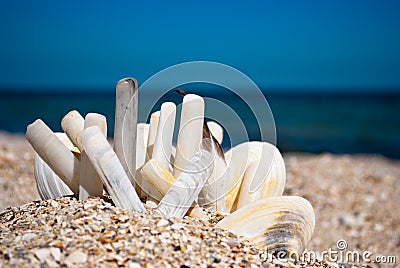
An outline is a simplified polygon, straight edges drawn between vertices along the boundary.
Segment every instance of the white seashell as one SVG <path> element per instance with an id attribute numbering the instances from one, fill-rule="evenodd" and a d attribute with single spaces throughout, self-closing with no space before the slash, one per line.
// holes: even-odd
<path id="1" fill-rule="evenodd" d="M 152 113 L 150 119 L 149 130 L 147 142 L 147 146 L 146 151 L 147 151 L 145 159 L 146 163 L 148 160 L 152 158 L 153 149 L 156 137 L 160 116 L 160 111 L 155 111 L 157 112 Z M 148 185 L 147 181 L 142 179 L 140 173 L 138 173 L 139 175 L 138 181 L 142 182 L 141 183 L 140 187 L 141 189 L 140 193 L 141 193 L 140 197 L 146 199 L 150 196 L 153 195 L 151 187 Z M 154 202 L 157 200 L 151 200 Z"/>
<path id="2" fill-rule="evenodd" d="M 271 144 L 264 142 L 252 141 L 250 142 L 242 143 L 230 149 L 225 155 L 225 159 L 228 165 L 229 170 L 229 174 L 226 181 L 226 185 L 227 193 L 225 197 L 226 205 L 228 211 L 232 212 L 236 210 L 239 194 L 247 168 L 254 161 L 258 163 L 261 168 L 259 172 L 257 167 L 257 174 L 262 174 L 262 169 L 268 169 L 265 172 L 265 176 L 257 176 L 255 180 L 252 180 L 253 176 L 248 176 L 248 182 L 250 183 L 254 181 L 251 185 L 251 189 L 245 186 L 246 190 L 252 193 L 262 184 L 263 180 L 268 178 L 267 176 L 269 168 L 272 167 L 276 171 L 277 177 L 276 184 L 270 188 L 274 191 L 268 192 L 267 188 L 263 188 L 263 196 L 269 194 L 274 195 L 278 195 L 282 194 L 286 178 L 284 163 L 282 157 L 276 147 Z"/>
<path id="3" fill-rule="evenodd" d="M 227 176 L 229 175 L 227 166 L 224 158 L 218 153 L 215 142 L 212 138 L 203 138 L 202 147 L 207 149 L 207 151 L 211 153 L 213 160 L 213 169 L 212 173 L 202 189 L 199 195 L 198 202 L 200 206 L 209 207 L 217 211 L 227 212 L 225 201 L 226 187 L 225 182 L 226 184 Z"/>
<path id="4" fill-rule="evenodd" d="M 146 161 L 147 145 L 148 138 L 150 125 L 145 123 L 138 123 L 137 126 L 137 134 L 136 155 L 136 166 L 137 170 L 141 170 L 139 169 L 144 165 Z"/>
<path id="5" fill-rule="evenodd" d="M 296 196 L 280 196 L 265 198 L 246 205 L 240 209 L 227 216 L 217 224 L 217 226 L 230 231 L 239 236 L 243 236 L 250 241 L 253 245 L 262 250 L 266 250 L 270 253 L 275 253 L 298 254 L 302 253 L 310 240 L 315 226 L 315 218 L 314 211 L 310 203 L 306 199 Z"/>
<path id="6" fill-rule="evenodd" d="M 80 177 L 79 196 L 79 200 L 83 200 L 88 198 L 90 196 L 103 196 L 103 184 L 100 178 L 89 159 L 85 151 L 82 149 L 81 160 L 81 172 Z M 95 126 L 99 127 L 103 135 L 107 138 L 107 124 L 105 116 L 99 114 L 93 113 L 89 113 L 85 116 L 84 125 L 85 129 L 92 126 Z"/>
<path id="7" fill-rule="evenodd" d="M 130 210 L 142 212 L 144 211 L 144 207 L 137 194 L 116 154 L 112 149 L 106 138 L 97 126 L 93 126 L 84 130 L 82 138 L 83 147 L 95 169 L 99 175 L 109 194 L 116 206 Z"/>
<path id="8" fill-rule="evenodd" d="M 218 142 L 220 144 L 222 144 L 223 138 L 223 130 L 222 126 L 221 126 L 216 122 L 212 121 L 208 121 L 207 124 L 209 129 L 211 133 Z"/>
<path id="9" fill-rule="evenodd" d="M 155 199 L 161 200 L 162 197 L 166 194 L 173 183 L 175 179 L 169 171 L 165 169 L 159 164 L 157 160 L 151 159 L 145 164 L 141 170 L 141 174 L 143 179 L 145 179 L 154 190 L 155 195 Z M 187 215 L 205 220 L 208 219 L 207 216 L 202 209 L 198 206 L 196 202 L 193 202 L 192 206 L 188 211 Z"/>
<path id="10" fill-rule="evenodd" d="M 174 167 L 173 174 L 176 179 L 187 164 L 188 160 L 192 158 L 196 152 L 200 149 L 200 144 L 202 140 L 203 127 L 204 119 L 204 102 L 203 98 L 197 95 L 193 94 L 187 94 L 183 99 L 180 121 L 179 132 L 177 141 L 176 152 L 174 163 Z"/>
<path id="11" fill-rule="evenodd" d="M 143 196 L 142 195 L 141 193 L 142 181 L 140 170 L 145 163 L 146 159 L 147 149 L 147 143 L 150 125 L 148 124 L 142 123 L 138 123 L 137 126 L 137 131 L 136 152 L 136 168 L 135 177 L 136 181 L 135 185 L 135 189 L 139 197 Z"/>
<path id="12" fill-rule="evenodd" d="M 153 149 L 152 158 L 157 160 L 165 170 L 169 168 L 172 146 L 172 141 L 174 130 L 175 119 L 176 113 L 176 105 L 171 102 L 166 102 L 161 105 L 159 122 L 158 124 L 156 136 Z"/>
<path id="13" fill-rule="evenodd" d="M 212 172 L 213 163 L 212 165 L 212 155 L 208 152 L 202 149 L 201 148 L 188 162 L 184 169 L 165 195 L 154 212 L 155 215 L 159 215 L 165 218 L 182 218 L 186 213 L 198 195 L 204 184 Z"/>
<path id="14" fill-rule="evenodd" d="M 238 209 L 248 204 L 263 198 L 271 196 L 279 196 L 283 193 L 286 181 L 286 175 L 284 161 L 282 156 L 277 148 L 271 144 L 267 143 L 259 143 L 261 150 L 257 150 L 256 153 L 262 153 L 258 159 L 250 163 L 245 172 L 244 178 L 238 194 L 238 198 L 237 209 Z"/>
<path id="15" fill-rule="evenodd" d="M 155 111 L 157 112 L 152 113 L 150 117 L 150 123 L 148 136 L 147 149 L 146 162 L 150 159 L 152 158 L 153 149 L 156 138 L 157 132 L 158 127 L 160 118 L 160 111 Z"/>
<path id="16" fill-rule="evenodd" d="M 82 151 L 82 144 L 81 137 L 84 127 L 84 119 L 77 110 L 73 110 L 71 111 L 65 115 L 61 121 L 61 126 L 63 130 L 67 135 L 73 144 L 81 151 Z"/>
<path id="17" fill-rule="evenodd" d="M 50 199 L 68 195 L 72 195 L 73 193 L 70 189 L 54 172 L 43 160 L 35 151 L 34 153 L 34 173 L 38 192 L 42 200 Z M 73 150 L 74 146 L 69 139 L 65 133 L 54 133 L 64 144 L 68 149 Z"/>
<path id="18" fill-rule="evenodd" d="M 136 159 L 136 133 L 137 127 L 138 105 L 138 96 L 137 92 L 138 88 L 138 82 L 133 78 L 125 78 L 118 81 L 116 88 L 116 101 L 115 114 L 114 137 L 114 149 L 132 185 L 135 185 Z"/>
<path id="19" fill-rule="evenodd" d="M 38 119 L 27 127 L 26 136 L 27 139 L 37 153 L 47 164 L 63 181 L 72 191 L 74 194 L 78 194 L 79 188 L 79 176 L 80 178 L 79 169 L 80 165 L 79 161 L 69 149 L 64 144 L 51 130 L 42 120 Z M 39 175 L 40 171 L 39 170 L 37 179 L 41 180 Z"/>

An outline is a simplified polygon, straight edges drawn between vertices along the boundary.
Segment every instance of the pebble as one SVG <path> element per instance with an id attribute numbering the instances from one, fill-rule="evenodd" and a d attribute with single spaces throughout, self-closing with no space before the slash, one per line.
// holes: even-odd
<path id="1" fill-rule="evenodd" d="M 61 257 L 61 252 L 59 248 L 52 247 L 51 249 L 50 247 L 50 251 L 53 257 L 56 261 L 60 261 Z"/>
<path id="2" fill-rule="evenodd" d="M 34 233 L 27 233 L 23 235 L 22 238 L 23 241 L 29 241 L 36 238 L 38 236 Z"/>
<path id="3" fill-rule="evenodd" d="M 85 263 L 87 260 L 87 256 L 86 254 L 82 252 L 77 250 L 78 251 L 75 251 L 67 257 L 66 262 L 70 262 L 74 264 L 76 264 Z"/>
<path id="4" fill-rule="evenodd" d="M 183 224 L 179 223 L 175 223 L 171 225 L 171 229 L 175 230 L 184 229 L 185 227 Z"/>
<path id="5" fill-rule="evenodd" d="M 168 226 L 169 225 L 169 221 L 165 219 L 162 219 L 158 221 L 157 226 L 157 227 L 161 227 Z"/>
<path id="6" fill-rule="evenodd" d="M 43 249 L 39 249 L 35 250 L 35 255 L 38 259 L 40 262 L 44 262 L 47 257 L 49 256 L 50 252 L 50 250 L 46 248 L 41 248 Z"/>

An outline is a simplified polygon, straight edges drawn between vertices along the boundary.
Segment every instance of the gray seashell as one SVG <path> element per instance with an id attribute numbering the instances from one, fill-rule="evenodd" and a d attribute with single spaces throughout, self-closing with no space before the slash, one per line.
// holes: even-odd
<path id="1" fill-rule="evenodd" d="M 268 197 L 254 202 L 242 207 L 220 221 L 217 226 L 230 231 L 239 236 L 243 236 L 259 249 L 268 251 L 270 253 L 301 254 L 304 250 L 309 242 L 313 233 L 315 225 L 315 218 L 314 211 L 309 201 L 301 197 L 295 196 L 279 196 L 275 197 Z"/>

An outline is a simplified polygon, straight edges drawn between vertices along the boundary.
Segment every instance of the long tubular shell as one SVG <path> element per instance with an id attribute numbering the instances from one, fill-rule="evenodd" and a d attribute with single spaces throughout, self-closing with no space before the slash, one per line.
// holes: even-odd
<path id="1" fill-rule="evenodd" d="M 116 206 L 133 211 L 144 212 L 144 207 L 139 198 L 134 188 L 125 172 L 123 167 L 114 151 L 112 149 L 106 138 L 97 126 L 93 126 L 85 129 L 82 138 L 83 147 L 111 197 Z"/>
<path id="2" fill-rule="evenodd" d="M 155 111 L 157 112 L 152 113 L 150 117 L 150 123 L 148 136 L 147 143 L 147 149 L 146 162 L 150 159 L 152 158 L 154 144 L 156 139 L 157 132 L 160 118 L 160 111 Z"/>
<path id="3" fill-rule="evenodd" d="M 34 173 L 38 192 L 42 200 L 50 199 L 68 195 L 72 195 L 73 193 L 70 189 L 54 172 L 40 157 L 35 151 L 34 153 Z M 69 150 L 73 150 L 74 146 L 69 139 L 65 133 L 54 133 L 64 144 Z"/>
<path id="4" fill-rule="evenodd" d="M 274 145 L 267 143 L 259 143 L 259 150 L 254 151 L 259 154 L 259 158 L 256 160 L 250 163 L 245 172 L 244 178 L 238 196 L 237 209 L 238 209 L 248 204 L 260 199 L 271 196 L 278 196 L 283 194 L 286 181 L 286 175 L 284 161 L 278 149 Z"/>
<path id="5" fill-rule="evenodd" d="M 85 150 L 81 150 L 81 173 L 80 177 L 79 198 L 81 200 L 87 199 L 90 196 L 103 196 L 103 184 L 100 178 L 88 157 Z M 103 135 L 107 138 L 107 124 L 105 116 L 95 113 L 89 113 L 85 116 L 84 127 L 85 129 L 92 126 L 96 126 L 99 127 Z"/>
<path id="6" fill-rule="evenodd" d="M 138 93 L 137 95 L 138 86 L 137 81 L 133 78 L 126 78 L 121 80 L 117 83 L 116 90 L 116 102 L 115 115 L 114 138 L 114 149 L 132 185 L 135 185 L 136 159 L 136 134 L 138 110 Z"/>
<path id="7" fill-rule="evenodd" d="M 249 204 L 229 215 L 219 222 L 217 226 L 230 231 L 239 236 L 243 236 L 250 241 L 253 245 L 262 250 L 266 250 L 270 253 L 279 253 L 284 252 L 289 255 L 295 253 L 300 255 L 304 250 L 311 238 L 315 225 L 315 218 L 314 211 L 310 203 L 306 199 L 296 196 L 280 196 L 276 197 L 270 197 L 259 200 Z"/>
<path id="8" fill-rule="evenodd" d="M 145 123 L 138 123 L 137 126 L 137 134 L 136 155 L 136 167 L 138 171 L 146 162 L 147 144 L 148 138 L 150 125 Z"/>
<path id="9" fill-rule="evenodd" d="M 139 172 L 144 164 L 145 164 L 147 151 L 147 143 L 149 131 L 149 124 L 142 123 L 138 123 L 137 126 L 137 134 L 136 155 L 136 167 L 137 169 L 135 174 L 136 182 L 135 189 L 139 197 L 141 197 L 141 194 L 142 180 L 140 172 Z"/>
<path id="10" fill-rule="evenodd" d="M 155 215 L 159 215 L 165 218 L 182 218 L 191 206 L 193 202 L 197 197 L 205 182 L 212 172 L 212 155 L 208 152 L 202 149 L 201 148 L 188 162 L 184 169 L 165 195 L 154 212 Z"/>
<path id="11" fill-rule="evenodd" d="M 161 105 L 159 123 L 157 128 L 157 132 L 153 150 L 152 158 L 156 159 L 165 169 L 169 168 L 172 146 L 172 141 L 174 129 L 176 110 L 176 105 L 171 102 L 166 102 Z"/>
<path id="12" fill-rule="evenodd" d="M 202 138 L 204 117 L 204 102 L 203 98 L 197 95 L 193 94 L 187 94 L 183 99 L 179 130 L 175 157 L 173 174 L 176 179 L 183 170 L 187 163 L 200 148 Z"/>
<path id="13" fill-rule="evenodd" d="M 208 128 L 209 126 L 210 131 L 214 137 L 218 142 L 220 144 L 222 144 L 223 138 L 223 128 L 217 123 L 213 121 L 209 121 L 208 123 L 207 121 Z"/>
<path id="14" fill-rule="evenodd" d="M 262 175 L 264 168 L 274 170 L 276 173 L 278 179 L 274 185 L 274 186 L 268 189 L 263 186 L 263 192 L 262 197 L 270 195 L 280 195 L 282 194 L 286 178 L 285 166 L 281 155 L 274 145 L 264 142 L 252 141 L 250 142 L 242 143 L 232 148 L 224 155 L 229 169 L 229 174 L 226 182 L 227 192 L 225 199 L 228 211 L 232 212 L 236 210 L 238 201 L 239 193 L 241 189 L 246 170 L 251 163 L 254 162 L 260 163 L 256 171 Z M 268 182 L 267 176 L 256 176 L 257 180 L 252 180 L 253 176 L 249 176 L 248 186 L 245 186 L 246 190 L 252 193 L 260 186 L 264 178 Z M 248 187 L 252 181 L 251 188 Z M 266 171 L 265 174 L 269 174 Z"/>
<path id="15" fill-rule="evenodd" d="M 38 119 L 27 127 L 26 136 L 27 139 L 37 153 L 47 164 L 63 181 L 72 191 L 74 194 L 78 194 L 79 188 L 79 170 L 80 162 L 68 148 L 64 144 L 51 130 L 42 120 Z"/>
<path id="16" fill-rule="evenodd" d="M 81 136 L 84 129 L 84 119 L 78 111 L 74 110 L 71 111 L 65 115 L 61 121 L 61 126 L 63 130 L 67 135 L 73 144 L 81 151 L 82 151 L 82 145 Z"/>
<path id="17" fill-rule="evenodd" d="M 160 118 L 160 111 L 155 111 L 157 112 L 152 113 L 150 119 L 149 127 L 149 131 L 147 140 L 147 144 L 145 162 L 150 161 L 148 160 L 152 158 L 153 149 L 155 141 Z M 147 181 L 142 178 L 140 178 L 140 173 L 138 173 L 139 175 L 138 181 L 142 182 L 141 183 L 140 185 L 141 191 L 140 190 L 141 196 L 141 198 L 147 199 L 150 197 L 149 196 L 153 195 L 152 190 Z"/>
<path id="18" fill-rule="evenodd" d="M 159 164 L 157 160 L 151 159 L 145 164 L 141 170 L 141 175 L 149 184 L 155 191 L 156 199 L 160 200 L 166 194 L 173 183 L 175 179 L 169 171 L 165 169 Z M 187 213 L 189 216 L 198 218 L 206 220 L 207 216 L 202 209 L 198 206 L 196 202 L 193 202 L 192 207 Z"/>

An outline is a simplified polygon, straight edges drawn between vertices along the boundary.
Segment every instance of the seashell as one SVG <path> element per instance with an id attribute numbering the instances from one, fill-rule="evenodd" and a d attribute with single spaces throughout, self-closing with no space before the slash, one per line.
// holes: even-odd
<path id="1" fill-rule="evenodd" d="M 84 127 L 84 119 L 77 110 L 73 110 L 71 111 L 65 115 L 61 121 L 61 126 L 64 131 L 67 135 L 73 144 L 81 151 L 82 151 L 82 144 L 81 137 Z"/>
<path id="2" fill-rule="evenodd" d="M 138 88 L 138 82 L 133 78 L 124 78 L 117 82 L 116 89 L 116 101 L 115 114 L 114 137 L 114 150 L 124 169 L 129 178 L 130 182 L 135 186 L 136 158 L 136 133 L 137 127 L 138 105 L 138 96 L 137 92 Z"/>
<path id="3" fill-rule="evenodd" d="M 255 170 L 254 166 L 251 168 L 254 170 L 248 173 L 257 171 L 257 180 L 253 180 L 254 176 L 248 176 L 248 180 L 246 185 L 250 185 L 252 181 L 254 181 L 252 189 L 245 186 L 248 193 L 253 193 L 262 184 L 259 182 L 265 178 L 268 184 L 268 177 L 269 167 L 271 167 L 277 175 L 277 179 L 272 182 L 276 183 L 271 187 L 263 188 L 263 195 L 281 195 L 285 184 L 286 176 L 283 159 L 276 147 L 271 144 L 264 142 L 252 141 L 250 142 L 242 143 L 230 149 L 225 155 L 225 159 L 228 165 L 229 171 L 226 182 L 226 190 L 227 188 L 225 199 L 227 210 L 231 212 L 235 211 L 237 206 L 239 194 L 242 185 L 246 170 L 253 161 L 259 164 L 253 164 L 260 167 Z M 261 176 L 263 172 L 265 177 Z M 274 190 L 270 192 L 268 189 Z"/>
<path id="4" fill-rule="evenodd" d="M 223 138 L 223 128 L 216 122 L 212 121 L 208 121 L 207 124 L 210 131 L 215 138 L 217 140 L 219 144 L 222 144 Z"/>
<path id="5" fill-rule="evenodd" d="M 136 182 L 135 187 L 135 189 L 139 197 L 141 197 L 141 193 L 142 181 L 141 177 L 140 170 L 145 163 L 146 159 L 147 149 L 147 142 L 149 131 L 150 124 L 140 123 L 138 123 L 137 128 L 136 154 L 136 167 L 137 169 L 135 175 Z"/>
<path id="6" fill-rule="evenodd" d="M 51 130 L 42 120 L 38 119 L 27 127 L 26 136 L 27 139 L 41 159 L 51 168 L 58 177 L 62 179 L 65 184 L 71 189 L 74 194 L 78 194 L 79 188 L 79 182 L 80 174 L 79 170 L 80 162 L 68 148 L 64 144 Z M 37 176 L 36 179 L 40 181 L 44 179 L 42 176 L 46 176 L 38 168 L 36 172 Z M 45 171 L 45 168 L 41 169 Z M 37 167 L 39 168 L 39 163 Z"/>
<path id="7" fill-rule="evenodd" d="M 227 165 L 224 158 L 220 154 L 217 147 L 220 144 L 214 144 L 218 141 L 212 139 L 212 135 L 208 138 L 203 137 L 202 146 L 207 149 L 207 151 L 211 153 L 213 160 L 213 171 L 208 180 L 205 184 L 199 195 L 198 202 L 200 206 L 209 207 L 217 211 L 226 212 L 227 210 L 225 202 L 226 184 L 225 186 L 226 179 L 228 175 L 228 170 Z"/>
<path id="8" fill-rule="evenodd" d="M 153 149 L 152 158 L 157 160 L 165 169 L 168 169 L 171 156 L 172 145 L 172 141 L 174 130 L 175 119 L 176 113 L 176 105 L 171 102 L 166 102 L 161 105 L 159 122 L 158 124 L 156 136 Z"/>
<path id="9" fill-rule="evenodd" d="M 106 138 L 97 126 L 93 126 L 85 129 L 83 133 L 82 140 L 83 147 L 92 164 L 97 172 L 116 206 L 130 210 L 142 212 L 144 211 L 144 207 L 140 200 L 123 167 L 116 154 L 112 149 Z"/>
<path id="10" fill-rule="evenodd" d="M 177 141 L 176 152 L 174 163 L 174 167 L 173 174 L 176 179 L 183 170 L 187 163 L 188 159 L 191 159 L 194 155 L 200 148 L 200 144 L 202 139 L 202 135 L 204 119 L 204 102 L 203 98 L 197 95 L 193 94 L 186 94 L 183 99 L 180 121 L 179 133 Z"/>
<path id="11" fill-rule="evenodd" d="M 258 159 L 250 163 L 245 172 L 245 173 L 238 197 L 237 208 L 238 209 L 248 204 L 263 198 L 271 196 L 279 196 L 283 193 L 286 181 L 286 175 L 284 161 L 282 156 L 277 148 L 271 144 L 267 143 L 261 143 L 260 146 L 261 150 L 255 152 L 262 153 Z"/>
<path id="12" fill-rule="evenodd" d="M 150 159 L 152 158 L 153 149 L 156 138 L 157 131 L 159 123 L 160 117 L 160 111 L 155 111 L 157 112 L 152 113 L 150 117 L 150 124 L 148 138 L 147 149 L 146 162 Z"/>
<path id="13" fill-rule="evenodd" d="M 138 123 L 137 126 L 137 134 L 136 155 L 136 166 L 137 170 L 141 170 L 139 169 L 144 165 L 146 161 L 147 145 L 148 138 L 150 125 L 145 123 Z"/>
<path id="14" fill-rule="evenodd" d="M 154 214 L 167 218 L 183 218 L 183 217 L 191 206 L 193 202 L 197 197 L 204 184 L 212 172 L 213 163 L 212 165 L 212 155 L 204 149 L 200 149 L 187 163 L 187 164 L 165 195 L 154 212 Z"/>
<path id="15" fill-rule="evenodd" d="M 81 162 L 81 171 L 80 178 L 79 195 L 79 199 L 82 200 L 86 199 L 90 196 L 103 196 L 103 184 L 100 178 L 89 159 L 85 151 L 82 149 Z M 85 116 L 84 125 L 85 129 L 92 126 L 96 126 L 99 127 L 104 137 L 107 137 L 107 124 L 105 116 L 95 113 L 89 113 Z"/>
<path id="16" fill-rule="evenodd" d="M 36 182 L 38 193 L 42 200 L 50 199 L 73 194 L 69 187 L 65 184 L 43 160 L 35 151 L 34 154 L 34 174 Z M 54 133 L 64 144 L 68 149 L 73 150 L 74 146 L 69 139 L 65 133 Z"/>
<path id="17" fill-rule="evenodd" d="M 151 159 L 144 165 L 141 171 L 142 178 L 146 180 L 151 187 L 155 190 L 155 199 L 161 200 L 162 197 L 166 194 L 173 183 L 175 179 L 169 171 L 165 169 L 159 164 L 157 160 Z M 198 205 L 196 202 L 193 202 L 192 206 L 188 211 L 187 215 L 198 218 L 206 220 L 208 218 L 202 209 Z"/>
<path id="18" fill-rule="evenodd" d="M 148 160 L 152 158 L 153 149 L 156 137 L 160 116 L 160 111 L 155 111 L 157 112 L 152 113 L 150 119 L 149 130 L 147 142 L 147 147 L 146 151 L 147 151 L 145 159 L 146 159 L 145 162 L 150 161 Z M 148 185 L 147 181 L 140 178 L 140 173 L 138 173 L 139 175 L 138 181 L 142 182 L 141 183 L 140 187 L 141 189 L 140 194 L 141 192 L 141 198 L 147 199 L 151 194 L 152 188 Z M 152 200 L 153 202 L 156 200 Z"/>
<path id="19" fill-rule="evenodd" d="M 301 254 L 304 250 L 311 238 L 315 225 L 315 218 L 314 211 L 310 203 L 306 199 L 296 196 L 279 196 L 275 197 L 268 197 L 246 205 L 226 217 L 217 224 L 217 226 L 230 231 L 239 236 L 243 236 L 250 241 L 253 245 L 262 250 L 266 250 L 270 253 L 277 253 L 282 254 L 282 252 L 290 255 L 294 253 Z"/>

